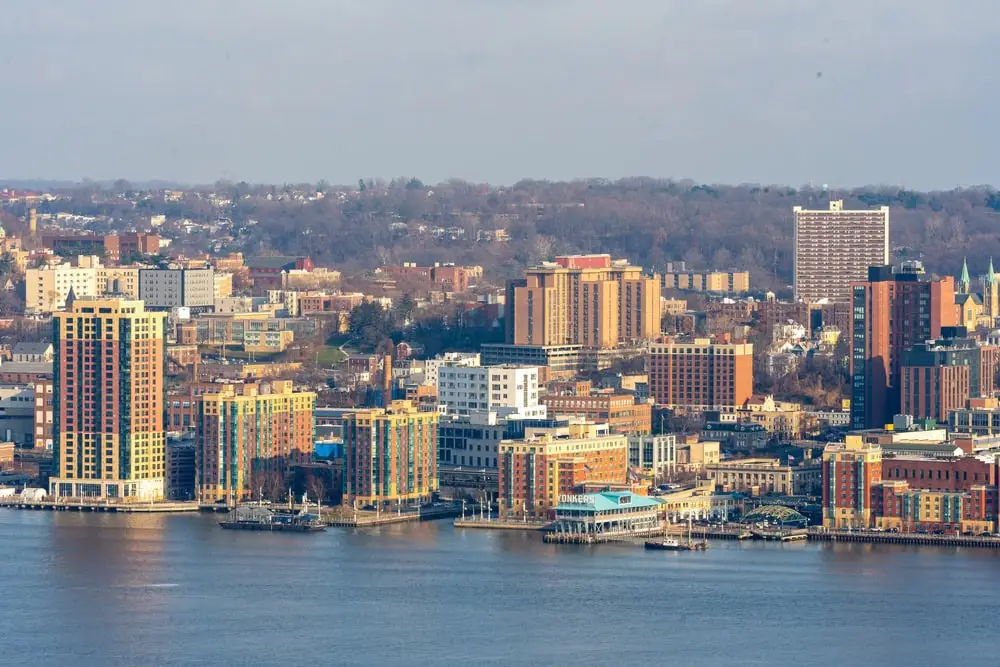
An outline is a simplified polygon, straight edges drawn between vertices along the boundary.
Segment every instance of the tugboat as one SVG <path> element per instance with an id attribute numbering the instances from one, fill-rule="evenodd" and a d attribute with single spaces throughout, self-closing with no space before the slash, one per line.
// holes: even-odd
<path id="1" fill-rule="evenodd" d="M 691 521 L 689 518 L 687 541 L 683 542 L 675 538 L 665 537 L 661 540 L 646 541 L 644 545 L 644 549 L 651 550 L 680 551 L 703 551 L 707 549 L 707 541 L 693 542 L 691 534 Z"/>
<path id="2" fill-rule="evenodd" d="M 291 494 L 290 497 L 290 508 L 286 510 L 275 510 L 261 502 L 244 504 L 233 509 L 226 520 L 218 522 L 223 529 L 241 530 L 299 532 L 304 533 L 321 532 L 326 530 L 328 524 L 322 521 L 319 515 L 309 513 L 304 509 L 298 512 L 291 509 Z M 303 505 L 307 499 L 303 496 Z"/>

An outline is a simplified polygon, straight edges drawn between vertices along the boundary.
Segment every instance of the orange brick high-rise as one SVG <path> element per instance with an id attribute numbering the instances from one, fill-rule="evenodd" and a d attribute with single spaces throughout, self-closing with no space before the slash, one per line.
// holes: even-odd
<path id="1" fill-rule="evenodd" d="M 166 314 L 147 312 L 142 301 L 115 298 L 99 299 L 76 299 L 67 305 L 67 311 L 53 315 L 55 360 L 53 401 L 54 415 L 53 473 L 49 481 L 52 496 L 151 500 L 164 498 L 165 469 L 164 392 L 165 349 L 164 324 Z"/>

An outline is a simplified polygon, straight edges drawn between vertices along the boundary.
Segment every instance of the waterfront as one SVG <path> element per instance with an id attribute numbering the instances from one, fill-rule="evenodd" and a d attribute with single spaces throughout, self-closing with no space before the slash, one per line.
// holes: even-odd
<path id="1" fill-rule="evenodd" d="M 713 542 L 707 553 L 646 552 L 635 545 L 565 546 L 543 544 L 537 532 L 455 529 L 447 520 L 360 530 L 334 529 L 318 535 L 263 534 L 222 531 L 212 515 L 131 515 L 0 511 L 0 558 L 5 604 L 2 641 L 4 663 L 43 665 L 196 665 L 360 665 L 679 664 L 686 665 L 997 664 L 992 617 L 1000 587 L 1000 554 L 990 550 L 851 544 Z"/>

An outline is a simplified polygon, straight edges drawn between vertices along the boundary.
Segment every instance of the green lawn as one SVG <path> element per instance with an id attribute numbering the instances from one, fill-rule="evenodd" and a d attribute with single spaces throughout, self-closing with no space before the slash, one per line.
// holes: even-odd
<path id="1" fill-rule="evenodd" d="M 343 362 L 346 358 L 346 354 L 341 351 L 338 347 L 331 346 L 327 346 L 318 352 L 318 364 L 322 366 L 333 366 Z"/>

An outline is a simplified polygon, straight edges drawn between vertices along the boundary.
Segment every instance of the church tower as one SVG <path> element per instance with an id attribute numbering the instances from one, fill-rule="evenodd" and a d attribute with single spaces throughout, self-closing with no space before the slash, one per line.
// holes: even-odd
<path id="1" fill-rule="evenodd" d="M 991 257 L 987 274 L 983 279 L 983 310 L 984 316 L 990 318 L 990 327 L 994 326 L 997 318 L 1000 317 L 1000 288 L 994 268 L 992 257 Z"/>
<path id="2" fill-rule="evenodd" d="M 968 294 L 970 290 L 970 279 L 967 264 L 967 259 L 963 257 L 963 264 L 960 278 L 958 282 L 959 293 L 964 294 Z"/>

